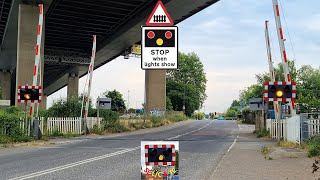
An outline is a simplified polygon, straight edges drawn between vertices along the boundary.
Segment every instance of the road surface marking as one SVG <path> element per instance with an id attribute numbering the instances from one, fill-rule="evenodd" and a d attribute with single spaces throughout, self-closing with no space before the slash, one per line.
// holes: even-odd
<path id="1" fill-rule="evenodd" d="M 169 140 L 179 138 L 179 137 L 187 135 L 193 133 L 202 129 L 213 123 L 213 121 L 200 128 L 192 131 L 190 132 L 189 132 L 179 135 L 169 138 L 168 138 L 164 140 Z"/>
<path id="2" fill-rule="evenodd" d="M 48 174 L 58 171 L 81 165 L 84 164 L 100 160 L 115 156 L 140 149 L 140 146 L 139 146 L 132 148 L 128 148 L 123 150 L 112 153 L 99 156 L 93 158 L 87 159 L 80 161 L 68 164 L 61 166 L 56 167 L 41 171 L 26 175 L 9 179 L 10 180 L 23 180 L 32 178 Z M 174 136 L 175 137 L 164 139 L 167 140 L 168 140 L 183 136 L 200 130 L 211 124 L 213 122 L 211 122 L 196 130 L 180 135 Z"/>
<path id="3" fill-rule="evenodd" d="M 235 144 L 239 136 L 239 134 L 234 140 L 234 141 L 230 147 L 229 147 L 227 151 L 222 158 L 218 165 L 215 169 L 212 175 L 211 176 L 212 178 L 222 163 L 226 156 L 233 147 Z"/>
<path id="4" fill-rule="evenodd" d="M 118 155 L 122 154 L 136 150 L 140 148 L 140 146 L 137 146 L 139 147 L 124 149 L 126 150 L 119 151 L 112 153 L 96 157 L 80 161 L 74 163 L 68 164 L 61 166 L 45 170 L 37 172 L 23 176 L 10 179 L 11 180 L 23 180 L 32 178 L 40 176 L 51 173 L 69 168 L 92 162 L 103 159 Z"/>

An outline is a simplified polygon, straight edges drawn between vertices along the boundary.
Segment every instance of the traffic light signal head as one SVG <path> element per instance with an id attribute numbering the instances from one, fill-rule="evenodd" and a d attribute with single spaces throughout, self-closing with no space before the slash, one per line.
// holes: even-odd
<path id="1" fill-rule="evenodd" d="M 145 145 L 145 161 L 147 166 L 152 165 L 172 165 L 172 166 L 176 164 L 176 154 L 175 145 L 159 144 L 157 145 Z"/>
<path id="2" fill-rule="evenodd" d="M 172 160 L 172 149 L 170 148 L 149 148 L 148 151 L 148 161 L 151 162 L 171 162 Z"/>
<path id="3" fill-rule="evenodd" d="M 296 93 L 295 82 L 290 83 L 286 82 L 273 82 L 275 83 L 266 82 L 265 85 L 265 94 L 264 96 L 266 101 L 269 101 L 270 98 L 272 98 L 271 101 L 288 101 L 288 99 L 295 99 L 296 97 Z"/>
<path id="4" fill-rule="evenodd" d="M 26 86 L 20 87 L 19 85 L 18 92 L 18 102 L 25 102 L 29 101 L 34 102 L 41 102 L 41 88 L 35 88 L 35 86 Z"/>

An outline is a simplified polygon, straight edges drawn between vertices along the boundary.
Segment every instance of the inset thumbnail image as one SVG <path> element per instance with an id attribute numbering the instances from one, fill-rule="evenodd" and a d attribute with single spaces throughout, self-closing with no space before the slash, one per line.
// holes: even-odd
<path id="1" fill-rule="evenodd" d="M 141 179 L 146 180 L 179 180 L 179 141 L 141 141 Z"/>

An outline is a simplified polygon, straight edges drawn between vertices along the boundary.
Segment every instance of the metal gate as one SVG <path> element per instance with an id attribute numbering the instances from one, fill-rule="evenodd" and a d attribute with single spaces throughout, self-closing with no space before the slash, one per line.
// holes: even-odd
<path id="1" fill-rule="evenodd" d="M 301 140 L 307 140 L 311 137 L 320 134 L 320 113 L 303 113 L 305 114 L 301 114 Z"/>

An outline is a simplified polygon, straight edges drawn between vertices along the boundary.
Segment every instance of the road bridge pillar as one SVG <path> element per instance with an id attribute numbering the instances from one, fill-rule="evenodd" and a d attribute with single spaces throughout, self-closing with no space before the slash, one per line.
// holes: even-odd
<path id="1" fill-rule="evenodd" d="M 148 117 L 150 115 L 150 111 L 152 111 L 155 109 L 161 111 L 165 111 L 166 109 L 166 70 L 145 70 L 145 112 Z"/>
<path id="2" fill-rule="evenodd" d="M 2 70 L 0 73 L 0 81 L 1 95 L 2 99 L 6 100 L 10 100 L 11 96 L 11 75 L 10 71 Z"/>
<path id="3" fill-rule="evenodd" d="M 69 74 L 68 80 L 67 93 L 67 97 L 76 96 L 78 96 L 79 88 L 79 76 L 75 74 Z"/>
<path id="4" fill-rule="evenodd" d="M 24 104 L 18 103 L 17 100 L 17 86 L 22 85 L 32 85 L 33 81 L 34 66 L 35 60 L 35 49 L 37 41 L 38 26 L 39 18 L 39 7 L 34 5 L 20 4 L 18 12 L 18 24 L 17 47 L 17 55 L 16 78 L 16 87 L 15 103 L 19 108 L 24 108 Z M 38 85 L 40 80 L 43 85 L 44 55 L 44 39 L 45 27 L 43 27 L 42 36 L 41 49 L 40 53 L 41 57 L 40 56 L 41 66 L 41 78 L 38 75 Z M 47 102 L 43 102 L 39 105 L 42 106 L 41 104 Z M 43 26 L 45 23 L 43 21 Z"/>
<path id="5" fill-rule="evenodd" d="M 42 96 L 42 103 L 40 103 L 39 108 L 41 110 L 46 110 L 47 104 L 47 96 L 48 95 L 44 94 Z"/>

